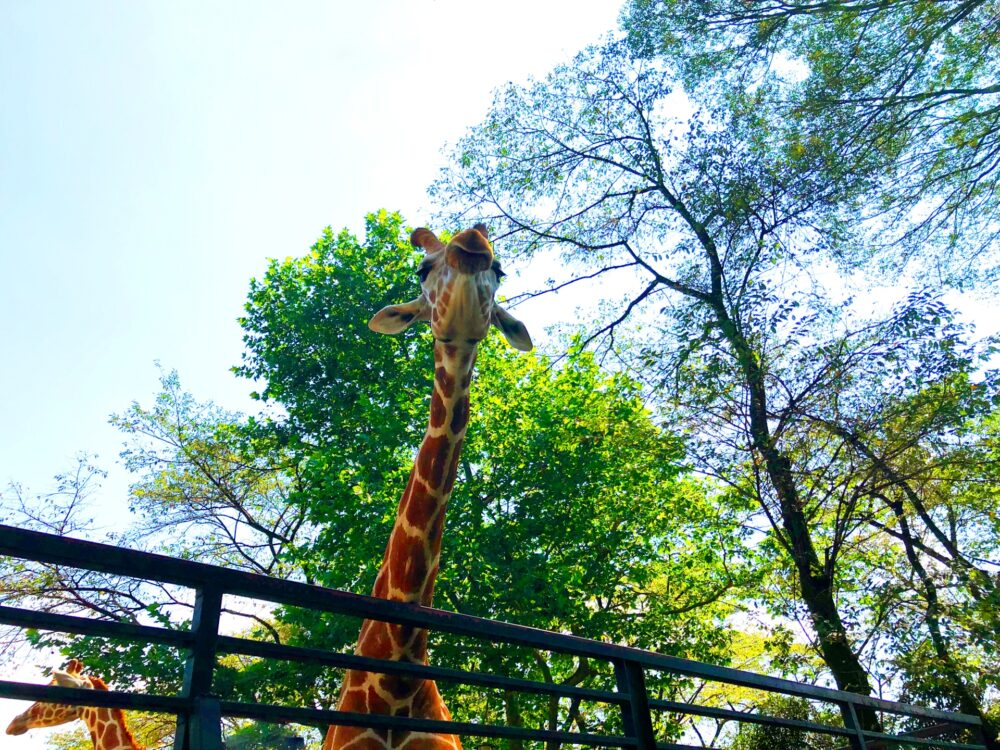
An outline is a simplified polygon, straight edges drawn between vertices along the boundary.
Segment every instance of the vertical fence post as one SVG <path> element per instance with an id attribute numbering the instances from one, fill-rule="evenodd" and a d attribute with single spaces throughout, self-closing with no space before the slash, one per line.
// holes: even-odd
<path id="1" fill-rule="evenodd" d="M 222 750 L 221 721 L 218 699 L 211 695 L 212 683 L 221 611 L 222 591 L 214 586 L 207 586 L 197 591 L 191 626 L 193 642 L 185 663 L 182 696 L 190 700 L 189 712 L 178 715 L 174 746 L 174 750 Z"/>
<path id="2" fill-rule="evenodd" d="M 621 707 L 625 734 L 636 739 L 638 750 L 655 750 L 656 745 L 642 664 L 628 660 L 615 660 L 614 665 L 618 692 L 628 696 L 628 704 Z"/>
<path id="3" fill-rule="evenodd" d="M 867 750 L 867 742 L 853 702 L 851 701 L 845 701 L 841 705 L 845 728 L 853 732 L 849 737 L 851 750 Z"/>
<path id="4" fill-rule="evenodd" d="M 988 750 L 997 747 L 997 743 L 988 738 L 987 733 L 987 729 L 980 716 L 980 722 L 976 725 L 974 727 L 971 734 L 974 741 L 978 740 L 981 745 Z"/>

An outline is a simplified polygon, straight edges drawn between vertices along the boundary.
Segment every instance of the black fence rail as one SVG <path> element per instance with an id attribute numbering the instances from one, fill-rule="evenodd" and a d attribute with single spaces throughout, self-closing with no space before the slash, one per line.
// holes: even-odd
<path id="1" fill-rule="evenodd" d="M 464 736 L 644 750 L 694 750 L 696 746 L 656 741 L 652 717 L 658 712 L 766 725 L 840 737 L 845 748 L 856 750 L 903 746 L 984 750 L 980 719 L 974 716 L 899 703 L 698 662 L 652 652 L 450 612 L 389 601 L 147 553 L 0 525 L 0 555 L 175 585 L 195 590 L 194 613 L 190 630 L 185 631 L 0 607 L 0 624 L 58 632 L 109 637 L 169 645 L 187 653 L 181 694 L 169 696 L 113 691 L 107 692 L 0 681 L 0 697 L 163 712 L 178 716 L 174 750 L 218 750 L 222 749 L 221 719 L 226 717 L 323 727 L 332 724 L 393 730 L 437 732 Z M 623 735 L 610 735 L 464 722 L 452 722 L 221 700 L 211 692 L 216 658 L 226 653 L 429 679 L 465 685 L 597 702 L 621 712 Z M 224 595 L 426 628 L 430 630 L 601 661 L 613 666 L 617 690 L 584 688 L 425 665 L 380 660 L 353 655 L 225 636 L 218 629 Z M 844 718 L 842 726 L 651 698 L 645 685 L 648 671 L 730 684 L 836 705 Z M 865 730 L 857 718 L 862 711 L 896 714 L 928 722 L 924 728 L 900 735 Z M 967 742 L 942 739 L 948 733 L 961 735 Z"/>

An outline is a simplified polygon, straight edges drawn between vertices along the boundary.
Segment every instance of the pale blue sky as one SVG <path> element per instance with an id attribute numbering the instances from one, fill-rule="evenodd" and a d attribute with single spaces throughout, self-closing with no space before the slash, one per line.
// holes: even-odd
<path id="1" fill-rule="evenodd" d="M 415 224 L 427 218 L 425 190 L 441 161 L 440 149 L 483 116 L 495 86 L 544 71 L 615 24 L 619 1 L 478 3 L 443 0 L 265 3 L 33 3 L 4 0 L 0 5 L 0 316 L 3 353 L 0 380 L 4 419 L 0 480 L 16 479 L 35 486 L 70 463 L 77 450 L 98 450 L 109 460 L 118 449 L 105 417 L 136 398 L 148 399 L 158 385 L 154 359 L 180 371 L 183 383 L 197 394 L 235 407 L 246 406 L 245 388 L 227 372 L 242 351 L 237 318 L 251 277 L 262 273 L 268 257 L 302 254 L 327 224 L 359 228 L 365 212 L 381 207 L 399 209 Z"/>
<path id="2" fill-rule="evenodd" d="M 73 2 L 0 0 L 0 414 L 0 485 L 14 479 L 40 490 L 82 450 L 99 453 L 100 463 L 112 469 L 122 440 L 106 422 L 109 413 L 124 410 L 132 399 L 149 402 L 158 384 L 154 359 L 179 370 L 185 388 L 230 408 L 251 408 L 246 387 L 228 372 L 242 352 L 237 322 L 251 276 L 262 274 L 268 258 L 302 254 L 326 226 L 360 228 L 365 212 L 382 207 L 400 210 L 414 224 L 428 220 L 425 190 L 441 163 L 440 149 L 481 118 L 497 85 L 543 73 L 615 25 L 621 0 L 506 0 L 501 4 L 460 0 L 370 0 L 366 2 Z M 117 469 L 105 485 L 102 517 L 125 520 L 127 477 Z M 42 748 L 40 736 L 4 740 L 18 750 Z M 0 700 L 0 724 L 22 705 Z"/>

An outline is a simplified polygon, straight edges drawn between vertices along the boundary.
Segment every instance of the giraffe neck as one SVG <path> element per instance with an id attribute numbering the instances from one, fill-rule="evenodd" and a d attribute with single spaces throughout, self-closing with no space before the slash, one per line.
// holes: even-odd
<path id="1" fill-rule="evenodd" d="M 89 731 L 95 750 L 145 750 L 135 740 L 125 721 L 124 712 L 120 709 L 98 708 L 91 708 L 83 709 L 81 718 L 85 723 Z"/>
<path id="2" fill-rule="evenodd" d="M 373 591 L 373 596 L 430 606 L 438 568 L 446 508 L 453 488 L 469 413 L 469 391 L 476 352 L 475 345 L 463 347 L 434 342 L 435 373 L 428 428 L 418 451 L 408 484 L 399 503 L 396 520 Z"/>
<path id="3" fill-rule="evenodd" d="M 452 491 L 469 413 L 469 390 L 475 356 L 475 345 L 462 347 L 435 342 L 435 374 L 428 427 L 397 510 L 397 516 L 373 590 L 373 596 L 430 606 L 438 568 L 446 507 Z M 441 720 L 451 719 L 433 681 L 353 670 L 346 675 L 338 705 L 339 710 L 367 713 L 385 713 Z M 427 663 L 427 630 L 368 619 L 362 625 L 355 653 L 363 656 L 419 663 Z M 388 748 L 397 747 L 393 733 L 331 725 L 323 750 L 352 746 Z M 439 738 L 426 744 L 419 742 L 412 746 L 437 750 L 462 750 L 458 738 L 447 735 L 430 735 Z M 409 733 L 401 733 L 398 746 L 403 746 Z"/>

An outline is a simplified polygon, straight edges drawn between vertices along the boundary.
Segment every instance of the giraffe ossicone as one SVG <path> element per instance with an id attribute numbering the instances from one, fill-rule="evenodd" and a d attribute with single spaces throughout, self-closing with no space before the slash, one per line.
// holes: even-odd
<path id="1" fill-rule="evenodd" d="M 37 702 L 13 719 L 6 729 L 8 735 L 22 735 L 30 729 L 57 726 L 79 719 L 83 721 L 89 730 L 94 750 L 145 750 L 135 740 L 126 723 L 123 711 L 119 709 L 41 702 Z M 50 685 L 65 687 L 108 691 L 108 685 L 96 676 L 83 674 L 83 664 L 74 658 L 63 670 L 53 670 Z"/>
<path id="2" fill-rule="evenodd" d="M 384 307 L 370 320 L 369 327 L 379 333 L 398 334 L 420 320 L 430 323 L 434 338 L 434 380 L 428 426 L 399 505 L 395 521 L 372 593 L 376 597 L 430 606 L 439 565 L 446 509 L 454 484 L 469 415 L 469 392 L 478 343 L 487 335 L 491 326 L 497 327 L 512 346 L 526 352 L 533 346 L 525 326 L 497 303 L 495 297 L 502 273 L 484 225 L 478 224 L 443 243 L 429 230 L 421 227 L 411 234 L 411 243 L 425 252 L 417 271 L 421 286 L 421 295 L 407 303 Z M 433 681 L 351 670 L 345 675 L 337 710 L 443 720 L 452 719 Z M 454 735 L 379 730 L 333 725 L 327 732 L 323 750 L 461 750 L 460 740 Z M 366 619 L 362 626 L 355 653 L 364 656 L 417 663 L 427 663 L 427 630 Z"/>

